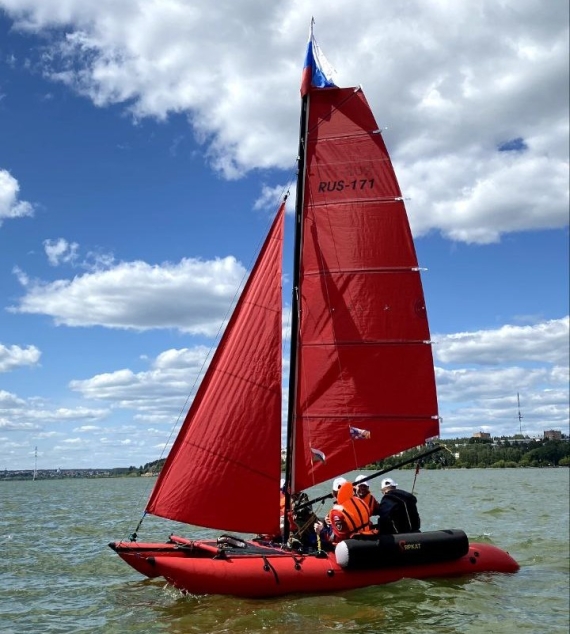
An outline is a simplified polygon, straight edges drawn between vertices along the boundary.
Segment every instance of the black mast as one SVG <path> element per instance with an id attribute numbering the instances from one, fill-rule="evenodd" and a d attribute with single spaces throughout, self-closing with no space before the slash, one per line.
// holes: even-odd
<path id="1" fill-rule="evenodd" d="M 297 375 L 297 334 L 299 326 L 299 291 L 300 263 L 303 225 L 302 220 L 304 196 L 306 145 L 309 99 L 308 93 L 302 97 L 300 123 L 295 213 L 294 267 L 293 274 L 290 361 L 289 387 L 286 444 L 285 484 L 285 508 L 283 541 L 287 542 L 290 533 L 289 514 L 291 507 L 291 491 L 293 444 L 293 426 L 295 410 Z"/>

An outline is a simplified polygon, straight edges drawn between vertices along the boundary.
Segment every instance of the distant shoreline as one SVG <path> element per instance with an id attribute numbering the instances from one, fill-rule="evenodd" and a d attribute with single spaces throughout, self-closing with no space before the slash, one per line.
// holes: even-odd
<path id="1" fill-rule="evenodd" d="M 35 480 L 33 476 L 33 471 L 4 471 L 0 476 L 0 482 L 22 481 L 42 481 L 75 479 L 128 478 L 138 478 L 157 477 L 159 473 L 115 473 L 115 469 L 108 470 L 104 469 L 99 470 L 95 469 L 76 469 L 72 470 L 66 470 L 72 473 L 66 473 L 62 470 L 58 474 L 57 470 L 43 470 L 37 473 Z M 466 467 L 462 466 L 458 467 L 452 466 L 445 467 L 439 470 L 503 469 L 539 469 L 568 468 L 568 465 L 533 466 L 522 465 L 501 467 L 491 466 Z M 361 470 L 375 470 L 374 468 L 366 467 Z"/>
<path id="2" fill-rule="evenodd" d="M 140 473 L 138 469 L 134 470 L 127 468 L 101 469 L 92 469 L 45 469 L 37 470 L 34 479 L 34 470 L 5 470 L 0 473 L 0 481 L 39 481 L 69 479 L 121 478 L 132 478 L 157 476 L 159 474 L 146 472 Z"/>
<path id="3" fill-rule="evenodd" d="M 559 431 L 551 431 L 544 434 L 558 434 L 558 438 L 531 438 L 527 437 L 499 438 L 476 437 L 439 440 L 439 452 L 430 451 L 428 456 L 424 456 L 425 450 L 424 446 L 414 448 L 378 462 L 361 467 L 361 469 L 386 472 L 398 469 L 412 469 L 418 466 L 426 470 L 487 468 L 498 469 L 570 467 L 570 438 Z M 69 469 L 44 469 L 8 470 L 0 471 L 0 481 L 47 480 L 82 478 L 157 477 L 165 463 L 164 458 L 137 467 L 133 466 L 107 469 L 97 468 Z M 285 471 L 285 463 L 281 461 L 281 470 Z"/>

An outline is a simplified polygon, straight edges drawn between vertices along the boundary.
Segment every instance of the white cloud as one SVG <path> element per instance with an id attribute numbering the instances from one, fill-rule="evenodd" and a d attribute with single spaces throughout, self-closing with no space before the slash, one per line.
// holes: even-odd
<path id="1" fill-rule="evenodd" d="M 0 343 L 0 372 L 7 372 L 23 366 L 34 366 L 38 364 L 41 356 L 40 350 L 32 345 L 28 346 L 24 348 L 17 345 L 6 346 Z"/>
<path id="2" fill-rule="evenodd" d="M 528 152 L 490 152 L 476 147 L 474 155 L 467 151 L 459 158 L 455 155 L 443 155 L 414 162 L 405 178 L 412 184 L 405 191 L 411 198 L 408 208 L 415 234 L 419 235 L 436 228 L 453 241 L 484 244 L 498 242 L 503 234 L 512 231 L 527 231 L 535 229 L 549 229 L 563 227 L 568 222 L 562 211 L 568 208 L 568 163 L 551 156 L 542 156 L 531 148 Z M 431 216 L 416 213 L 419 206 L 431 208 Z"/>
<path id="3" fill-rule="evenodd" d="M 45 431 L 35 434 L 34 437 L 36 439 L 49 439 L 63 436 L 61 431 L 55 431 L 51 430 L 53 431 Z"/>
<path id="4" fill-rule="evenodd" d="M 62 237 L 56 240 L 45 240 L 43 244 L 50 265 L 57 266 L 63 263 L 71 263 L 75 262 L 78 256 L 78 251 L 79 245 L 76 243 L 70 243 Z"/>
<path id="5" fill-rule="evenodd" d="M 52 282 L 31 281 L 23 272 L 16 271 L 19 280 L 27 291 L 17 305 L 9 308 L 10 312 L 49 315 L 57 325 L 88 326 L 101 325 L 112 328 L 144 331 L 155 328 L 175 328 L 188 333 L 215 336 L 228 314 L 228 307 L 246 276 L 244 267 L 231 256 L 210 261 L 195 259 L 184 259 L 177 264 L 167 263 L 153 266 L 141 261 L 122 263 L 107 269 L 87 273 L 69 280 L 62 279 Z"/>
<path id="6" fill-rule="evenodd" d="M 509 382 L 513 373 L 497 373 L 485 372 L 478 377 L 473 374 L 470 378 L 473 385 L 470 393 L 464 392 L 462 382 L 452 383 L 442 393 L 447 405 L 439 411 L 442 417 L 441 431 L 443 436 L 467 437 L 480 430 L 490 432 L 494 436 L 511 436 L 520 432 L 533 437 L 542 437 L 545 430 L 552 429 L 561 430 L 564 434 L 569 434 L 568 415 L 568 392 L 563 388 L 558 390 L 540 389 L 533 385 L 520 393 L 520 409 L 523 420 L 519 420 L 516 386 Z M 460 402 L 461 394 L 470 402 Z M 493 389 L 494 385 L 502 386 L 503 390 Z M 512 389 L 508 393 L 504 391 L 508 386 Z M 456 401 L 451 397 L 455 393 Z"/>
<path id="7" fill-rule="evenodd" d="M 84 425 L 71 430 L 75 433 L 99 433 L 103 431 L 103 428 L 99 426 L 91 425 Z"/>
<path id="8" fill-rule="evenodd" d="M 100 374 L 84 380 L 75 380 L 70 383 L 70 389 L 81 394 L 86 399 L 108 401 L 114 408 L 129 409 L 134 412 L 134 419 L 138 421 L 151 421 L 155 423 L 167 423 L 171 426 L 177 415 L 181 415 L 183 405 L 186 409 L 188 394 L 193 394 L 206 368 L 206 363 L 213 351 L 203 346 L 197 346 L 191 349 L 171 349 L 160 353 L 152 363 L 150 370 L 135 373 L 127 369 L 120 370 L 110 373 Z"/>
<path id="9" fill-rule="evenodd" d="M 362 83 L 385 134 L 400 179 L 415 234 L 438 231 L 452 240 L 474 243 L 496 242 L 507 232 L 562 227 L 568 225 L 568 3 L 551 3 L 547 11 L 536 0 L 466 0 L 455 4 L 436 2 L 384 3 L 379 13 L 377 0 L 362 0 L 356 6 L 317 0 L 308 8 L 292 0 L 212 3 L 206 0 L 157 2 L 142 0 L 94 2 L 75 0 L 0 0 L 0 5 L 16 22 L 17 28 L 40 33 L 50 32 L 51 46 L 30 52 L 31 66 L 40 67 L 45 75 L 88 97 L 98 106 L 121 104 L 137 119 L 145 117 L 166 118 L 172 113 L 185 113 L 194 134 L 206 147 L 210 163 L 228 178 L 236 178 L 256 168 L 295 169 L 299 77 L 310 16 L 317 15 L 317 36 L 324 52 L 339 71 L 339 85 Z M 518 138 L 524 150 L 499 152 L 497 148 Z"/>
<path id="10" fill-rule="evenodd" d="M 496 366 L 514 362 L 534 362 L 569 366 L 569 345 L 570 335 L 569 318 L 567 316 L 561 319 L 548 321 L 530 326 L 518 326 L 506 325 L 496 330 L 489 330 L 467 333 L 458 333 L 442 337 L 435 337 L 434 355 L 436 359 L 443 363 L 476 364 Z"/>
<path id="11" fill-rule="evenodd" d="M 22 398 L 8 391 L 0 390 L 0 429 L 12 431 L 36 431 L 41 432 L 41 438 L 51 438 L 51 432 L 44 431 L 46 427 L 55 424 L 62 430 L 68 422 L 76 424 L 82 421 L 91 423 L 102 420 L 107 417 L 110 412 L 106 409 L 98 409 L 81 406 L 73 408 L 63 407 L 55 407 L 49 402 L 36 398 Z"/>
<path id="12" fill-rule="evenodd" d="M 32 431 L 40 429 L 40 426 L 36 424 L 17 421 L 7 420 L 0 416 L 0 430 L 5 431 Z"/>
<path id="13" fill-rule="evenodd" d="M 19 408 L 25 405 L 25 400 L 20 398 L 13 394 L 9 392 L 4 390 L 0 390 L 0 412 L 8 410 L 11 410 L 15 408 Z"/>
<path id="14" fill-rule="evenodd" d="M 20 188 L 18 181 L 5 169 L 0 169 L 0 227 L 2 224 L 3 219 L 9 219 L 20 218 L 28 216 L 33 216 L 34 212 L 33 204 L 25 201 L 18 200 L 18 196 Z"/>
<path id="15" fill-rule="evenodd" d="M 495 435 L 511 435 L 519 431 L 517 394 L 520 394 L 524 419 L 523 432 L 540 436 L 545 429 L 562 429 L 565 433 L 569 433 L 568 386 L 570 377 L 569 366 L 569 317 L 551 320 L 524 327 L 504 326 L 499 329 L 449 335 L 438 340 L 434 347 L 440 414 L 443 418 L 442 431 L 444 435 L 468 436 L 477 431 L 491 431 Z"/>

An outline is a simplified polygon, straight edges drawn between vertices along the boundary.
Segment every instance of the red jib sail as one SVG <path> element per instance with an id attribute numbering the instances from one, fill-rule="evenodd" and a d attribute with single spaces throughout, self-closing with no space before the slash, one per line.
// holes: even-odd
<path id="1" fill-rule="evenodd" d="M 297 491 L 422 443 L 439 433 L 438 411 L 430 336 L 417 260 L 407 216 L 393 167 L 375 120 L 361 89 L 313 89 L 309 95 L 302 219 L 298 345 L 294 431 L 293 490 Z"/>
<path id="2" fill-rule="evenodd" d="M 186 523 L 229 531 L 279 534 L 279 498 L 282 388 L 281 373 L 282 292 L 281 288 L 284 203 L 280 208 L 241 296 L 154 488 L 146 509 L 149 513 Z"/>

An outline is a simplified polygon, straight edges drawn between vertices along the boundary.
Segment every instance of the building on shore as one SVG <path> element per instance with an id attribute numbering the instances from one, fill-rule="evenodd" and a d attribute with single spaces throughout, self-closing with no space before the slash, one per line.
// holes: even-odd
<path id="1" fill-rule="evenodd" d="M 486 432 L 478 431 L 480 432 L 475 432 L 472 437 L 474 438 L 485 439 L 491 439 L 491 434 Z"/>

